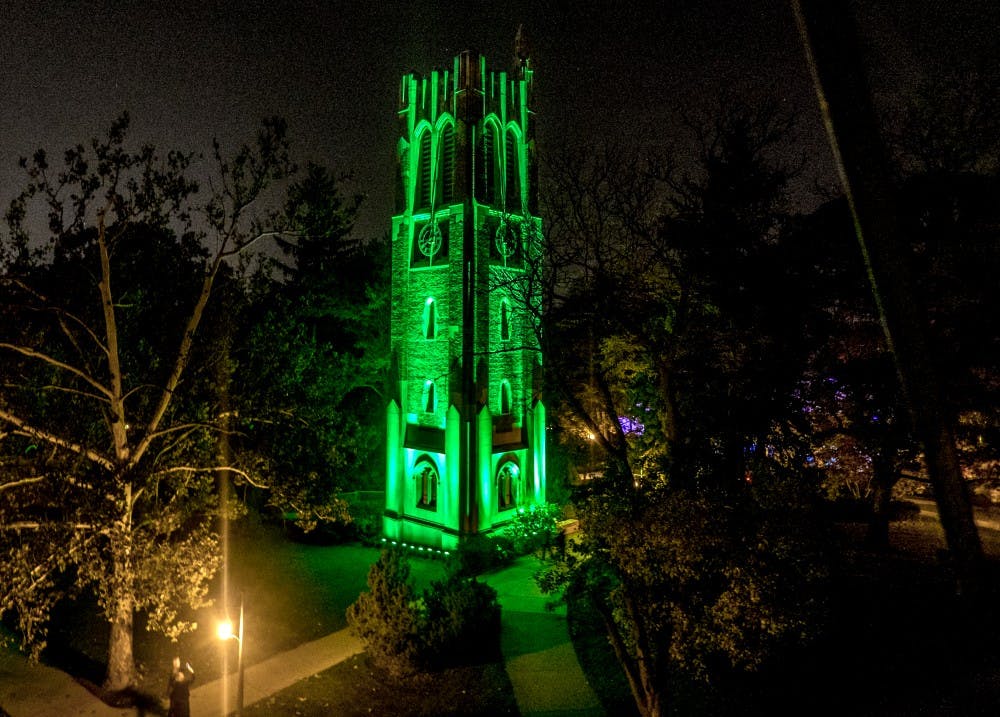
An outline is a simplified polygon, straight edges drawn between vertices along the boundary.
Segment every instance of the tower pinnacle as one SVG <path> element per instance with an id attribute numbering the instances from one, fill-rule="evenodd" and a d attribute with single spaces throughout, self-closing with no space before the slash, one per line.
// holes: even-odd
<path id="1" fill-rule="evenodd" d="M 518 27 L 515 38 L 514 47 L 515 73 L 519 76 L 523 70 L 529 68 L 530 64 L 529 55 L 530 57 L 530 50 L 523 22 Z"/>

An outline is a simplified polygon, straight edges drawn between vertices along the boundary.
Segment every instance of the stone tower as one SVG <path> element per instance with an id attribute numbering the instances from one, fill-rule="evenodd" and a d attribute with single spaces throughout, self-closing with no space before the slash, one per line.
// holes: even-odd
<path id="1" fill-rule="evenodd" d="M 532 102 L 532 68 L 520 41 L 511 72 L 490 70 L 484 57 L 468 52 L 454 58 L 452 68 L 432 71 L 429 76 L 405 75 L 400 85 L 397 201 L 392 223 L 391 355 L 392 377 L 387 417 L 385 536 L 392 540 L 443 549 L 454 548 L 464 537 L 500 528 L 519 510 L 545 500 L 545 410 L 540 393 L 541 356 L 537 338 L 538 307 L 537 277 L 542 238 L 536 200 Z"/>

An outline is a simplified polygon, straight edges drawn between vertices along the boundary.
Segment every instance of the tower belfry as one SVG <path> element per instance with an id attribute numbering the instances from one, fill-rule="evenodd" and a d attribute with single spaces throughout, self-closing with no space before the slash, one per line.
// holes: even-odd
<path id="1" fill-rule="evenodd" d="M 387 409 L 386 500 L 383 531 L 390 539 L 449 549 L 465 537 L 502 527 L 520 509 L 545 501 L 545 409 L 540 395 L 541 359 L 536 328 L 539 304 L 537 274 L 542 242 L 541 221 L 537 216 L 534 121 L 530 103 L 533 77 L 525 43 L 518 41 L 513 71 L 493 71 L 482 56 L 468 51 L 454 58 L 452 68 L 404 76 L 400 85 L 397 199 L 392 224 L 391 352 L 392 392 Z"/>

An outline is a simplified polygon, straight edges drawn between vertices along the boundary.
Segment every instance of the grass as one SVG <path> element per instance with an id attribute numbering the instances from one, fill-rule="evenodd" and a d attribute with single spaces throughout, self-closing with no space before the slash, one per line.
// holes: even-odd
<path id="1" fill-rule="evenodd" d="M 323 546 L 290 541 L 278 526 L 253 524 L 249 521 L 234 525 L 230 537 L 228 576 L 217 576 L 210 594 L 222 596 L 224 581 L 229 585 L 229 617 L 237 618 L 240 591 L 244 599 L 245 661 L 249 666 L 274 655 L 346 627 L 345 610 L 366 587 L 367 571 L 380 552 L 377 548 L 355 545 Z M 219 642 L 214 627 L 227 611 L 220 598 L 214 605 L 182 617 L 196 621 L 199 627 L 173 643 L 161 635 L 146 631 L 141 616 L 136 623 L 134 653 L 140 673 L 139 692 L 158 697 L 164 695 L 171 659 L 176 655 L 191 663 L 201 683 L 210 681 L 235 668 L 235 641 Z M 92 601 L 82 600 L 60 605 L 54 614 L 49 647 L 43 655 L 44 661 L 65 670 L 99 695 L 106 657 L 108 630 Z M 443 575 L 443 564 L 433 560 L 413 559 L 411 574 L 420 588 Z"/>
<path id="2" fill-rule="evenodd" d="M 619 717 L 638 717 L 638 713 L 625 676 L 607 639 L 603 621 L 594 606 L 579 593 L 573 592 L 567 596 L 567 616 L 569 632 L 580 664 L 588 682 L 607 714 Z"/>
<path id="3" fill-rule="evenodd" d="M 497 662 L 452 669 L 401 680 L 392 679 L 382 671 L 372 666 L 364 655 L 356 656 L 244 710 L 245 717 L 308 717 L 388 715 L 399 717 L 437 717 L 469 715 L 495 716 L 519 714 L 511 685 L 503 664 Z"/>

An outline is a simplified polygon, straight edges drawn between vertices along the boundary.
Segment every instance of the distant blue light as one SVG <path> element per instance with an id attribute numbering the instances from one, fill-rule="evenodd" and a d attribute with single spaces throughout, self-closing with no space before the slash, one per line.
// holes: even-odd
<path id="1" fill-rule="evenodd" d="M 644 434 L 644 425 L 637 420 L 626 416 L 619 416 L 618 420 L 622 430 L 626 434 L 640 436 Z"/>

